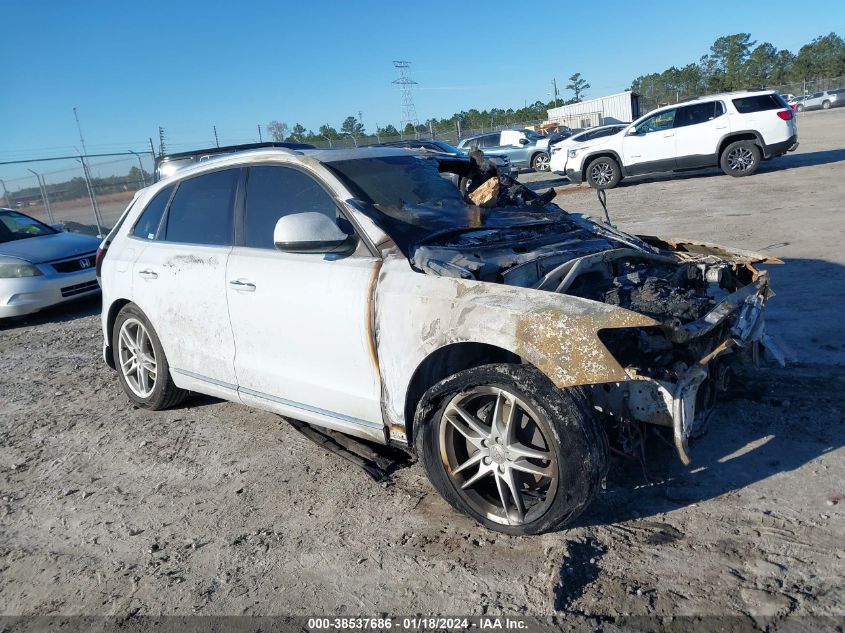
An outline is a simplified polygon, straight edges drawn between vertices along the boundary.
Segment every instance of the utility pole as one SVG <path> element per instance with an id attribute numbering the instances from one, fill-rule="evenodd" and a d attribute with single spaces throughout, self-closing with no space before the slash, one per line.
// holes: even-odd
<path id="1" fill-rule="evenodd" d="M 411 79 L 409 75 L 410 61 L 400 61 L 396 60 L 392 62 L 394 66 L 399 72 L 399 78 L 393 81 L 392 83 L 400 86 L 401 90 L 402 108 L 402 119 L 400 122 L 400 132 L 404 133 L 404 129 L 409 122 L 412 126 L 416 137 L 417 128 L 419 123 L 412 93 L 412 86 L 418 83 Z"/>
<path id="2" fill-rule="evenodd" d="M 263 142 L 261 127 L 260 123 L 259 125 L 258 123 L 257 128 L 258 128 L 259 142 Z"/>
<path id="3" fill-rule="evenodd" d="M 433 120 L 430 119 L 429 122 L 429 127 L 431 138 L 434 139 L 435 137 L 435 133 L 433 124 Z"/>
<path id="4" fill-rule="evenodd" d="M 85 144 L 79 119 L 77 109 L 76 107 L 73 107 L 73 111 L 79 135 L 80 141 L 84 155 L 87 155 L 87 150 Z"/>
<path id="5" fill-rule="evenodd" d="M 166 152 L 165 137 L 165 131 L 163 127 L 159 126 L 159 156 L 163 156 Z"/>
<path id="6" fill-rule="evenodd" d="M 558 89 L 556 83 L 556 78 L 552 78 L 553 93 L 555 108 L 559 107 L 558 106 L 558 98 L 559 94 Z"/>
<path id="7" fill-rule="evenodd" d="M 213 125 L 214 136 L 215 140 L 216 147 L 220 148 L 219 147 L 219 143 L 218 136 L 216 128 L 216 125 Z"/>
<path id="8" fill-rule="evenodd" d="M 148 137 L 149 143 L 151 149 L 151 153 L 153 161 L 155 160 L 155 150 L 153 142 L 151 137 Z"/>

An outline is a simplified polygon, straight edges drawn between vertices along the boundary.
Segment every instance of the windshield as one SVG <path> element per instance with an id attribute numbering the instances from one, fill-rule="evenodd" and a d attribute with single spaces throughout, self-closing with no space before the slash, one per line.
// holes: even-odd
<path id="1" fill-rule="evenodd" d="M 24 214 L 12 211 L 0 212 L 0 243 L 57 233 L 56 230 Z"/>
<path id="2" fill-rule="evenodd" d="M 440 141 L 437 141 L 435 144 L 439 147 L 445 152 L 458 154 L 463 153 L 459 149 L 453 146 L 448 143 Z"/>
<path id="3" fill-rule="evenodd" d="M 541 208 L 531 211 L 521 208 L 481 208 L 466 203 L 455 184 L 449 178 L 449 170 L 466 168 L 466 160 L 445 160 L 441 163 L 437 158 L 425 156 L 388 156 L 326 162 L 326 166 L 338 176 L 361 203 L 358 208 L 390 236 L 404 254 L 409 255 L 412 248 L 436 236 L 467 230 L 494 228 L 498 230 L 535 224 L 548 224 L 562 220 L 566 213 Z M 502 241 L 507 239 L 506 231 L 502 231 Z"/>

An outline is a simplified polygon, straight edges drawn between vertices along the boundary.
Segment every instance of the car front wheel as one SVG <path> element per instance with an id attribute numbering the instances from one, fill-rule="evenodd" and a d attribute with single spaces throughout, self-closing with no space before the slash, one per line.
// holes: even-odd
<path id="1" fill-rule="evenodd" d="M 754 174 L 758 169 L 761 159 L 761 152 L 759 147 L 752 141 L 737 141 L 728 145 L 722 153 L 720 161 L 720 165 L 723 171 L 728 175 L 736 177 L 748 176 Z"/>
<path id="2" fill-rule="evenodd" d="M 548 155 L 544 153 L 541 153 L 534 156 L 532 160 L 531 165 L 536 171 L 549 171 L 550 168 L 549 165 L 550 160 Z"/>
<path id="3" fill-rule="evenodd" d="M 160 410 L 175 406 L 185 399 L 189 392 L 177 387 L 170 376 L 169 365 L 158 337 L 144 313 L 136 305 L 129 303 L 121 310 L 115 321 L 112 335 L 114 360 L 122 387 L 130 399 L 140 407 L 153 410 Z"/>
<path id="4" fill-rule="evenodd" d="M 796 108 L 797 111 L 799 112 L 803 112 L 805 108 L 805 106 L 801 104 L 799 104 Z"/>
<path id="5" fill-rule="evenodd" d="M 578 390 L 558 390 L 540 371 L 525 365 L 496 364 L 462 371 L 440 382 L 426 392 L 417 411 L 415 429 L 415 446 L 432 484 L 452 506 L 490 529 L 514 535 L 536 534 L 561 528 L 578 516 L 596 495 L 607 468 L 608 451 L 605 433 L 584 395 Z"/>

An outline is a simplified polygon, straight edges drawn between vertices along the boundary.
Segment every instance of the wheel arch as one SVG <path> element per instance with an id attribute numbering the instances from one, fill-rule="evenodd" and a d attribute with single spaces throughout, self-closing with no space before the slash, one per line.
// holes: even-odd
<path id="1" fill-rule="evenodd" d="M 717 153 L 717 163 L 721 158 L 723 153 L 728 145 L 736 141 L 747 140 L 754 141 L 765 155 L 765 144 L 758 132 L 750 130 L 745 131 L 741 131 L 733 132 L 724 136 L 719 143 Z"/>
<path id="2" fill-rule="evenodd" d="M 113 301 L 109 307 L 106 320 L 106 325 L 105 336 L 107 344 L 107 348 L 110 352 L 113 346 L 113 332 L 114 326 L 117 316 L 124 307 L 132 302 L 128 299 L 122 298 Z M 112 353 L 107 353 L 105 358 L 106 362 L 111 369 L 116 369 Z"/>
<path id="3" fill-rule="evenodd" d="M 408 445 L 413 446 L 414 436 L 413 420 L 420 401 L 427 390 L 442 380 L 460 371 L 493 363 L 521 363 L 522 359 L 514 352 L 492 344 L 476 342 L 459 342 L 445 345 L 434 350 L 417 366 L 406 389 L 404 409 Z"/>

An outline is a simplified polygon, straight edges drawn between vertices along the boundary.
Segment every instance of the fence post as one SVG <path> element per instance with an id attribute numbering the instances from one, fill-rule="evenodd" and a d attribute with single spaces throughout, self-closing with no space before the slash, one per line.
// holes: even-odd
<path id="1" fill-rule="evenodd" d="M 103 233 L 102 224 L 103 224 L 90 175 L 87 164 L 82 156 L 80 154 L 79 159 L 82 164 L 87 189 L 94 213 L 99 236 Z"/>
<path id="2" fill-rule="evenodd" d="M 42 178 L 40 174 L 31 169 L 26 169 L 36 176 L 41 196 L 46 210 L 48 215 L 49 221 L 51 224 L 55 223 L 45 185 L 42 181 Z"/>

